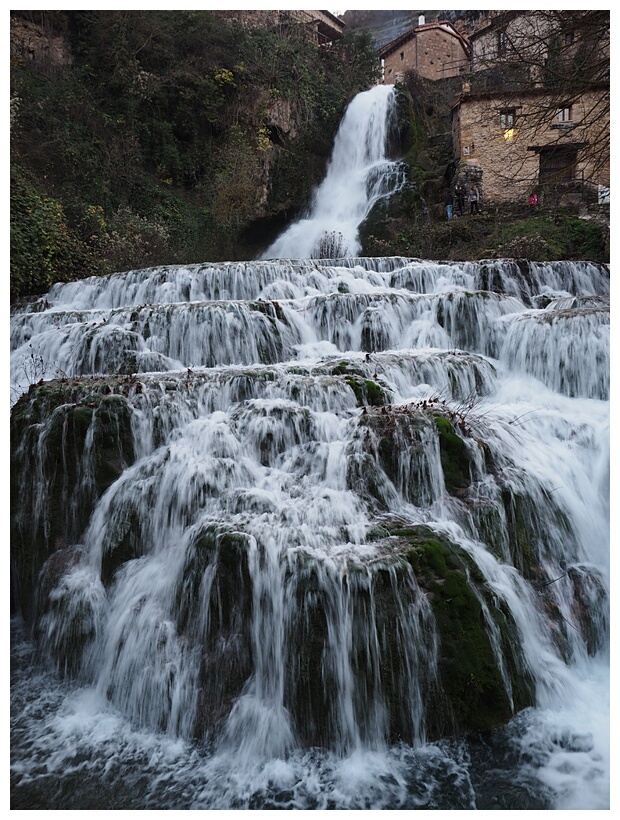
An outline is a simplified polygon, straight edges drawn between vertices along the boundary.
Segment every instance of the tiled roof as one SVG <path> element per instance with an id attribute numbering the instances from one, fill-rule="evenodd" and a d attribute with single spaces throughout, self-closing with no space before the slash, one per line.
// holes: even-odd
<path id="1" fill-rule="evenodd" d="M 469 44 L 466 38 L 459 32 L 454 27 L 450 22 L 446 20 L 427 23 L 413 27 L 384 45 L 379 50 L 379 56 L 385 56 L 413 38 L 419 33 L 432 29 L 440 28 L 460 40 L 465 49 L 469 50 Z"/>

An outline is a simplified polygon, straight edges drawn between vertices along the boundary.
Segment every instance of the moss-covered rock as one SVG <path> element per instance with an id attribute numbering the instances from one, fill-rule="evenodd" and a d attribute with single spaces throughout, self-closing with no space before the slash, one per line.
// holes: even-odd
<path id="1" fill-rule="evenodd" d="M 43 567 L 38 582 L 36 614 L 33 631 L 44 654 L 54 664 L 61 675 L 77 676 L 81 673 L 85 653 L 96 636 L 103 596 L 90 575 L 85 579 L 82 569 L 82 581 L 70 578 L 73 572 L 79 573 L 80 549 L 73 547 L 54 551 Z M 81 583 L 89 590 L 90 594 L 82 594 Z"/>
<path id="2" fill-rule="evenodd" d="M 81 382 L 57 381 L 34 386 L 14 405 L 11 416 L 11 552 L 19 581 L 21 613 L 28 619 L 32 617 L 34 591 L 40 569 L 53 551 L 76 543 L 87 524 L 94 503 L 136 458 L 131 425 L 132 412 L 126 396 L 110 394 L 108 382 L 98 382 L 97 391 L 90 392 Z"/>
<path id="3" fill-rule="evenodd" d="M 406 558 L 414 570 L 419 584 L 429 596 L 439 635 L 438 687 L 429 701 L 428 728 L 430 735 L 471 730 L 485 730 L 505 723 L 515 711 L 533 702 L 534 695 L 532 683 L 523 665 L 520 648 L 516 642 L 516 631 L 506 612 L 499 608 L 482 575 L 471 558 L 461 547 L 434 533 L 417 527 L 415 530 L 397 530 L 393 533 L 407 539 L 411 546 Z M 497 632 L 501 639 L 499 646 L 494 647 L 487 620 L 489 616 L 493 618 Z M 509 679 L 507 683 L 500 667 L 498 652 L 502 654 Z"/>
<path id="4" fill-rule="evenodd" d="M 335 376 L 345 376 L 345 375 L 362 377 L 362 371 L 356 364 L 347 360 L 343 360 L 331 368 L 331 374 Z"/>
<path id="5" fill-rule="evenodd" d="M 346 382 L 353 391 L 355 395 L 358 406 L 371 406 L 375 407 L 384 405 L 388 403 L 388 399 L 383 389 L 377 382 L 370 379 L 362 379 L 358 377 L 348 376 Z"/>
<path id="6" fill-rule="evenodd" d="M 451 422 L 443 416 L 436 416 L 435 423 L 438 431 L 441 461 L 446 489 L 451 495 L 458 495 L 466 491 L 471 482 L 471 456 L 468 448 L 463 439 L 457 435 Z"/>
<path id="7" fill-rule="evenodd" d="M 441 475 L 447 493 L 461 498 L 466 495 L 476 472 L 472 453 L 464 438 L 457 434 L 455 426 L 458 422 L 457 414 L 452 413 L 454 423 L 442 415 L 438 415 L 436 404 L 427 401 L 400 406 L 366 407 L 358 420 L 360 449 L 375 461 L 375 466 L 368 469 L 368 460 L 358 453 L 350 464 L 351 485 L 386 504 L 386 494 L 381 486 L 384 482 L 376 474 L 378 469 L 402 496 L 418 506 L 429 506 L 441 493 Z M 358 379 L 359 400 L 363 395 Z M 463 421 L 463 428 L 469 429 Z"/>
<path id="8" fill-rule="evenodd" d="M 566 574 L 572 586 L 573 613 L 572 617 L 584 636 L 588 653 L 593 656 L 598 652 L 604 650 L 609 638 L 610 625 L 609 620 L 609 590 L 605 581 L 600 572 L 593 567 L 579 564 L 571 567 Z"/>
<path id="9" fill-rule="evenodd" d="M 249 564 L 250 539 L 245 533 L 229 531 L 211 524 L 197 532 L 187 550 L 185 562 L 178 589 L 177 630 L 189 644 L 200 647 L 201 657 L 198 681 L 198 701 L 195 725 L 195 736 L 203 737 L 220 729 L 252 671 L 252 585 Z"/>
<path id="10" fill-rule="evenodd" d="M 430 416 L 414 408 L 384 406 L 366 408 L 358 420 L 357 448 L 349 463 L 349 484 L 364 496 L 388 507 L 395 491 L 419 506 L 426 506 L 435 499 L 436 489 L 435 475 L 437 467 L 432 445 L 434 435 Z"/>
<path id="11" fill-rule="evenodd" d="M 378 382 L 365 376 L 363 369 L 359 364 L 345 360 L 330 368 L 331 375 L 339 377 L 344 377 L 344 380 L 353 391 L 358 406 L 369 406 L 376 407 L 387 405 L 390 400 L 388 393 Z"/>

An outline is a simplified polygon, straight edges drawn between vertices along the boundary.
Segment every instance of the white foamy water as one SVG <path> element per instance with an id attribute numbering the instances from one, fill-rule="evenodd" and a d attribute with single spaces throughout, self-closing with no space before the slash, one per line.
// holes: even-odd
<path id="1" fill-rule="evenodd" d="M 35 600 L 20 600 L 34 619 L 31 635 L 17 616 L 12 623 L 12 809 L 560 810 L 609 808 L 609 273 L 588 262 L 523 263 L 501 260 L 457 264 L 401 259 L 306 259 L 148 269 L 56 286 L 37 304 L 12 316 L 12 384 L 16 435 L 13 474 L 21 503 L 12 510 L 15 538 L 33 562 L 15 549 L 23 589 L 41 572 Z M 428 568 L 416 564 L 416 532 L 448 545 L 433 561 L 457 560 L 461 582 L 446 604 L 475 607 L 497 680 L 492 691 L 503 715 L 493 729 L 461 737 L 445 667 L 446 640 Z M 466 469 L 448 462 L 442 424 L 466 454 Z M 32 406 L 16 399 L 33 381 L 58 378 L 31 392 Z M 371 101 L 387 103 L 383 88 Z M 479 711 L 494 707 L 481 696 Z"/>
<path id="2" fill-rule="evenodd" d="M 379 200 L 398 190 L 404 180 L 399 164 L 386 158 L 386 144 L 390 123 L 390 115 L 395 103 L 395 92 L 391 86 L 378 85 L 367 91 L 358 94 L 348 106 L 336 136 L 332 154 L 324 180 L 316 190 L 306 216 L 293 223 L 263 254 L 264 259 L 285 258 L 300 259 L 329 256 L 356 256 L 361 248 L 358 236 L 358 228 Z M 333 249 L 329 248 L 330 238 Z"/>

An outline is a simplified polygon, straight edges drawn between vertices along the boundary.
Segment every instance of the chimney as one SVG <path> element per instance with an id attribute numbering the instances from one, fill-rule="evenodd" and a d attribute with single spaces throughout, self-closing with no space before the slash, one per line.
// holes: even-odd
<path id="1" fill-rule="evenodd" d="M 425 17 L 424 15 L 420 15 L 418 21 L 418 25 L 421 26 L 425 24 Z"/>

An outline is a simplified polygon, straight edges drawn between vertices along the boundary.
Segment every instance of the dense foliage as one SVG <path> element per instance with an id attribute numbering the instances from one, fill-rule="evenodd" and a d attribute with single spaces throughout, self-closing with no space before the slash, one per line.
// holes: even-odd
<path id="1" fill-rule="evenodd" d="M 368 256 L 403 256 L 460 261 L 491 258 L 521 258 L 540 261 L 565 260 L 590 260 L 600 262 L 609 262 L 609 227 L 605 221 L 581 219 L 567 207 L 560 212 L 550 209 L 528 213 L 527 206 L 491 206 L 478 215 L 467 215 L 447 221 L 441 213 L 441 204 L 434 204 L 432 216 L 419 211 L 406 216 L 402 215 L 402 203 L 392 202 L 388 208 L 372 215 L 364 230 L 364 249 Z M 395 216 L 391 214 L 397 210 L 401 211 Z"/>
<path id="2" fill-rule="evenodd" d="M 319 47 L 302 25 L 250 28 L 207 11 L 80 11 L 72 12 L 12 12 L 16 20 L 38 26 L 64 43 L 70 58 L 61 62 L 42 52 L 29 59 L 12 39 L 11 82 L 11 292 L 13 296 L 39 292 L 58 280 L 153 264 L 250 257 L 266 246 L 283 221 L 301 205 L 321 178 L 337 126 L 348 99 L 372 83 L 377 62 L 368 35 L 352 35 L 328 47 Z"/>

